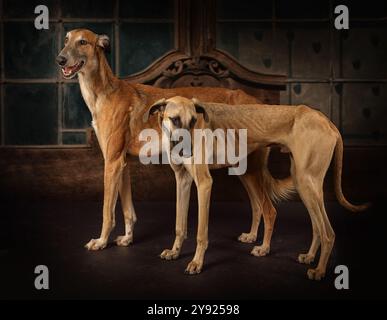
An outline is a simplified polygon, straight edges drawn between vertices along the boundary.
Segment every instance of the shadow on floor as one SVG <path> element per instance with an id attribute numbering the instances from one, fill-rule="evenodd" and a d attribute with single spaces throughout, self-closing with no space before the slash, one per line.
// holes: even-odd
<path id="1" fill-rule="evenodd" d="M 163 261 L 157 257 L 166 248 L 172 246 L 174 235 L 174 203 L 136 203 L 138 221 L 135 228 L 135 241 L 129 248 L 123 248 L 112 245 L 100 252 L 88 252 L 82 246 L 93 237 L 97 237 L 100 231 L 102 204 L 93 202 L 54 202 L 32 203 L 15 203 L 3 204 L 0 209 L 11 221 L 1 221 L 10 227 L 3 232 L 0 253 L 2 274 L 6 276 L 1 287 L 0 297 L 8 299 L 29 298 L 35 299 L 58 298 L 185 299 L 275 299 L 319 298 L 324 299 L 385 298 L 386 278 L 379 276 L 380 270 L 387 257 L 386 242 L 386 212 L 376 206 L 364 214 L 354 214 L 346 211 L 335 203 L 327 203 L 327 211 L 336 233 L 336 243 L 330 260 L 326 278 L 319 282 L 309 281 L 306 277 L 307 267 L 296 262 L 299 253 L 307 251 L 311 240 L 311 227 L 308 215 L 302 204 L 298 202 L 282 203 L 279 208 L 270 256 L 258 258 L 249 254 L 255 244 L 244 244 L 236 241 L 238 234 L 249 231 L 250 209 L 246 203 L 213 203 L 211 208 L 209 234 L 210 242 L 202 274 L 195 276 L 184 275 L 184 269 L 194 255 L 197 216 L 195 205 L 190 206 L 189 237 L 184 245 L 181 257 L 175 261 Z M 34 290 L 34 267 L 42 264 L 47 265 L 50 271 L 50 290 Z M 341 264 L 348 265 L 350 290 L 336 290 L 334 286 L 334 267 Z M 111 239 L 124 231 L 119 207 L 117 213 L 117 226 Z M 261 224 L 259 242 L 261 241 L 263 231 Z"/>

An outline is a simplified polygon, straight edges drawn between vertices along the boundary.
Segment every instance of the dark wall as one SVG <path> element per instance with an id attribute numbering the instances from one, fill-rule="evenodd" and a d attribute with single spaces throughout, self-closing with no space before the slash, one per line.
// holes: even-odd
<path id="1" fill-rule="evenodd" d="M 387 141 L 387 130 L 385 124 L 387 117 L 387 1 L 288 1 L 284 0 L 268 1 L 243 1 L 219 0 L 217 12 L 217 47 L 232 54 L 243 64 L 251 69 L 265 73 L 278 73 L 287 75 L 288 81 L 287 90 L 281 94 L 281 104 L 308 104 L 319 109 L 331 118 L 340 129 L 347 145 L 385 145 Z M 349 9 L 350 25 L 349 30 L 339 31 L 334 28 L 334 7 L 338 4 L 347 4 Z"/>
<path id="2" fill-rule="evenodd" d="M 259 72 L 286 75 L 288 79 L 287 90 L 281 93 L 281 102 L 289 104 L 307 104 L 318 108 L 330 117 L 342 131 L 347 145 L 385 145 L 387 141 L 385 121 L 387 114 L 385 103 L 387 99 L 387 16 L 386 1 L 368 1 L 360 4 L 356 1 L 289 1 L 281 0 L 249 1 L 217 0 L 216 5 L 217 47 L 233 56 L 246 67 Z M 57 0 L 45 1 L 2 0 L 1 32 L 2 44 L 0 52 L 1 60 L 1 145 L 66 145 L 86 143 L 85 129 L 90 126 L 90 115 L 82 100 L 76 80 L 64 82 L 53 60 L 61 47 L 66 31 L 80 26 L 111 36 L 112 52 L 109 56 L 109 62 L 118 76 L 125 76 L 142 70 L 175 46 L 175 4 L 174 0 L 112 1 L 61 1 Z M 333 26 L 333 8 L 339 2 L 348 4 L 350 15 L 350 31 L 336 31 Z M 34 7 L 38 4 L 46 4 L 50 10 L 50 30 L 38 31 L 33 27 Z"/>

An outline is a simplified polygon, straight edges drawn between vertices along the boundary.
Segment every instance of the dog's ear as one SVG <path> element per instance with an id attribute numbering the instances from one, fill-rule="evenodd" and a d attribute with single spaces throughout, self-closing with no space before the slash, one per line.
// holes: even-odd
<path id="1" fill-rule="evenodd" d="M 108 36 L 104 34 L 102 35 L 98 35 L 97 44 L 99 47 L 103 48 L 105 52 L 110 52 L 110 40 Z"/>
<path id="2" fill-rule="evenodd" d="M 143 120 L 144 123 L 148 122 L 150 116 L 153 115 L 158 112 L 163 111 L 164 111 L 167 102 L 165 98 L 159 100 L 149 107 L 148 111 L 144 113 Z"/>
<path id="3" fill-rule="evenodd" d="M 203 119 L 204 117 L 205 122 L 209 122 L 209 117 L 205 109 L 205 108 L 204 104 L 195 98 L 193 98 L 192 101 L 194 103 L 195 107 L 196 113 L 200 113 L 203 114 Z"/>

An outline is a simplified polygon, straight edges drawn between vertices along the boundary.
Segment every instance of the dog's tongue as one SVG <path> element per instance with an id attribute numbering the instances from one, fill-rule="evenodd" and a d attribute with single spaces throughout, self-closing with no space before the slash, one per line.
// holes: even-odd
<path id="1" fill-rule="evenodd" d="M 64 71 L 66 74 L 73 72 L 71 71 L 76 67 L 66 67 L 65 66 Z"/>

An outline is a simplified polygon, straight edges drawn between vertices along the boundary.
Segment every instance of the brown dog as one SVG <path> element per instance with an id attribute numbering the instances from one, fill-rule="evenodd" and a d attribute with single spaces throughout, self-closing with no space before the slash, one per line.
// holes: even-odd
<path id="1" fill-rule="evenodd" d="M 323 114 L 306 106 L 297 106 L 241 105 L 236 108 L 225 104 L 205 103 L 181 97 L 174 97 L 167 100 L 163 99 L 153 105 L 149 110 L 150 115 L 159 112 L 160 122 L 164 128 L 168 131 L 168 140 L 176 129 L 186 129 L 192 131 L 192 123 L 196 123 L 195 128 L 216 130 L 217 129 L 247 129 L 247 152 L 251 153 L 261 147 L 272 144 L 278 144 L 291 154 L 291 175 L 297 190 L 309 213 L 313 228 L 313 239 L 308 253 L 299 255 L 298 259 L 300 263 L 310 264 L 314 259 L 321 243 L 321 255 L 317 268 L 307 270 L 309 279 L 319 280 L 325 276 L 327 262 L 334 244 L 335 234 L 329 222 L 325 209 L 323 199 L 323 184 L 326 173 L 334 155 L 334 180 L 335 192 L 340 204 L 351 211 L 361 211 L 367 208 L 369 204 L 356 206 L 349 203 L 342 194 L 341 183 L 343 144 L 341 136 L 338 130 L 330 120 Z M 194 180 L 198 188 L 199 211 L 197 246 L 195 257 L 186 270 L 190 273 L 199 273 L 203 264 L 204 255 L 208 242 L 208 218 L 209 204 L 212 181 L 209 171 L 210 164 L 194 163 L 195 148 L 187 164 L 170 164 L 176 175 L 177 184 L 186 184 L 189 189 L 187 181 Z M 164 254 L 167 258 L 171 255 L 177 256 L 182 246 L 182 238 L 177 236 L 172 250 L 166 250 Z M 271 217 L 263 210 L 265 229 L 272 228 Z M 182 218 L 178 215 L 176 219 L 176 229 L 181 228 Z M 179 119 L 177 127 L 173 119 Z M 204 114 L 205 122 L 198 113 Z"/>
<path id="2" fill-rule="evenodd" d="M 106 247 L 110 233 L 115 225 L 115 205 L 119 193 L 121 198 L 125 221 L 125 235 L 118 237 L 116 241 L 118 246 L 126 246 L 133 241 L 133 226 L 136 220 L 136 216 L 132 201 L 129 169 L 126 165 L 126 154 L 138 155 L 140 149 L 143 143 L 139 141 L 138 136 L 142 129 L 151 127 L 159 130 L 156 119 L 145 126 L 142 120 L 143 116 L 151 104 L 160 99 L 180 95 L 188 98 L 197 97 L 203 101 L 207 101 L 232 104 L 256 103 L 256 99 L 239 90 L 231 90 L 220 88 L 187 88 L 163 89 L 137 84 L 131 84 L 114 76 L 105 58 L 104 49 L 109 46 L 109 38 L 104 35 L 98 35 L 88 30 L 78 29 L 67 33 L 64 47 L 57 58 L 57 62 L 62 69 L 64 78 L 69 79 L 78 75 L 82 95 L 92 115 L 92 124 L 96 133 L 105 161 L 104 176 L 104 197 L 102 230 L 99 238 L 90 240 L 85 246 L 90 250 L 98 250 Z M 250 198 L 253 210 L 251 231 L 247 234 L 242 234 L 239 239 L 244 242 L 251 242 L 255 240 L 262 210 L 270 217 L 270 227 L 265 232 L 265 244 L 269 244 L 276 212 L 270 199 L 287 195 L 292 186 L 291 180 L 277 181 L 270 176 L 266 165 L 269 148 L 261 148 L 251 155 L 251 163 L 248 174 L 241 178 Z M 186 217 L 188 203 L 182 203 L 181 207 Z M 181 199 L 188 199 L 187 194 L 183 194 Z"/>

